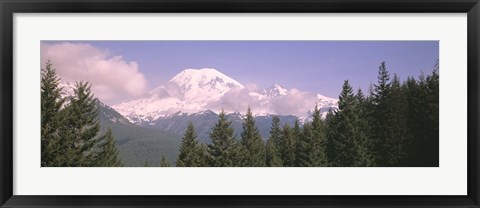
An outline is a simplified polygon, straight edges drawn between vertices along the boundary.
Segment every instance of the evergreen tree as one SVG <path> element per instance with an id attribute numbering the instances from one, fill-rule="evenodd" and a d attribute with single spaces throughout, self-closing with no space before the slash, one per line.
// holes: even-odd
<path id="1" fill-rule="evenodd" d="M 327 166 L 326 162 L 322 164 L 319 159 L 319 155 L 321 149 L 318 141 L 314 135 L 314 129 L 312 123 L 314 122 L 304 123 L 303 129 L 302 136 L 298 146 L 299 149 L 296 156 L 297 160 L 297 165 L 301 167 L 314 167 L 322 165 Z"/>
<path id="2" fill-rule="evenodd" d="M 407 153 L 406 148 L 408 144 L 407 114 L 408 106 L 407 100 L 403 90 L 402 90 L 399 78 L 395 73 L 392 83 L 391 81 L 390 93 L 387 99 L 386 107 L 385 127 L 386 127 L 384 135 L 385 137 L 385 141 L 384 146 L 385 152 L 384 159 L 385 157 L 384 166 L 399 166 L 402 161 L 404 161 Z"/>
<path id="3" fill-rule="evenodd" d="M 335 112 L 331 109 L 330 108 L 327 114 L 326 113 L 325 122 L 325 129 L 326 149 L 326 155 L 328 163 L 328 166 L 335 166 L 334 161 L 336 161 L 336 152 L 335 150 L 336 146 L 335 141 L 336 143 L 337 131 L 337 119 L 336 115 L 335 117 Z"/>
<path id="4" fill-rule="evenodd" d="M 425 78 L 422 73 L 417 81 L 413 78 L 409 77 L 403 86 L 403 88 L 407 96 L 408 108 L 407 119 L 410 144 L 407 151 L 408 156 L 407 157 L 405 166 L 430 167 L 437 167 L 439 164 L 439 122 L 438 118 L 439 112 L 439 107 L 438 62 L 434 68 L 433 73 Z"/>
<path id="5" fill-rule="evenodd" d="M 171 165 L 170 163 L 166 158 L 164 154 L 162 154 L 162 155 L 159 166 L 162 167 L 170 167 Z"/>
<path id="6" fill-rule="evenodd" d="M 189 122 L 185 133 L 182 139 L 182 144 L 181 144 L 179 156 L 178 156 L 176 164 L 177 167 L 197 167 L 202 165 L 203 161 L 199 146 L 197 139 L 196 141 L 197 135 L 194 126 L 192 122 Z"/>
<path id="7" fill-rule="evenodd" d="M 95 158 L 93 162 L 93 166 L 100 167 L 122 167 L 123 165 L 121 161 L 118 157 L 118 152 L 114 138 L 111 129 L 109 128 L 106 133 L 106 134 L 101 137 L 99 143 L 99 151 L 95 156 Z"/>
<path id="8" fill-rule="evenodd" d="M 370 109 L 368 98 L 365 97 L 361 89 L 358 89 L 357 93 L 355 96 L 355 120 L 356 134 L 356 141 L 357 157 L 354 161 L 354 166 L 361 167 L 365 167 L 376 166 L 375 159 L 375 155 L 374 149 L 375 141 L 372 136 L 371 125 L 373 122 L 370 116 L 369 107 Z"/>
<path id="9" fill-rule="evenodd" d="M 255 125 L 255 122 L 250 108 L 248 108 L 246 116 L 243 121 L 243 130 L 241 134 L 241 143 L 243 147 L 244 153 L 245 162 L 245 166 L 257 167 L 261 167 L 265 166 L 265 154 L 264 143 L 262 139 L 258 129 Z"/>
<path id="10" fill-rule="evenodd" d="M 294 166 L 297 167 L 299 166 L 298 157 L 300 149 L 300 142 L 302 135 L 302 130 L 300 126 L 300 123 L 298 119 L 295 119 L 294 128 L 293 126 L 293 131 L 295 151 L 295 159 Z"/>
<path id="11" fill-rule="evenodd" d="M 272 124 L 270 129 L 270 133 L 269 140 L 272 146 L 274 147 L 269 147 L 269 151 L 266 152 L 268 153 L 267 162 L 271 165 L 278 165 L 277 162 L 282 166 L 281 164 L 283 164 L 282 157 L 283 148 L 282 139 L 282 135 L 280 124 L 280 118 L 277 116 L 273 116 L 272 119 Z"/>
<path id="12" fill-rule="evenodd" d="M 207 167 L 208 165 L 208 161 L 209 157 L 208 152 L 208 148 L 206 144 L 202 143 L 199 144 L 198 154 L 199 158 L 197 167 Z"/>
<path id="13" fill-rule="evenodd" d="M 45 68 L 41 69 L 42 72 L 41 77 L 41 167 L 59 166 L 63 165 L 61 161 L 65 154 L 65 150 L 61 145 L 62 141 L 58 134 L 58 128 L 62 123 L 62 114 L 61 109 L 65 99 L 61 95 L 62 88 L 59 86 L 60 80 L 56 75 L 55 69 L 52 67 L 52 63 L 48 61 Z"/>
<path id="14" fill-rule="evenodd" d="M 353 166 L 356 159 L 358 158 L 357 151 L 356 141 L 359 133 L 356 127 L 355 103 L 355 99 L 353 94 L 353 90 L 348 81 L 349 80 L 345 80 L 342 89 L 342 91 L 339 97 L 339 109 L 336 114 L 336 122 L 334 138 L 332 138 L 333 143 L 333 147 L 336 154 L 332 166 L 348 167 Z"/>
<path id="15" fill-rule="evenodd" d="M 209 166 L 216 167 L 232 167 L 237 166 L 238 158 L 235 158 L 240 150 L 236 144 L 233 134 L 234 129 L 231 126 L 231 121 L 227 121 L 226 115 L 223 110 L 219 115 L 218 122 L 214 126 L 210 134 L 210 137 L 212 141 L 208 146 L 209 162 Z"/>
<path id="16" fill-rule="evenodd" d="M 321 117 L 320 112 L 317 104 L 312 114 L 313 118 L 312 122 L 304 124 L 303 131 L 303 135 L 299 145 L 298 144 L 299 149 L 297 157 L 298 165 L 308 167 L 328 166 L 328 163 L 326 155 L 326 144 L 324 128 L 324 122 Z"/>
<path id="17" fill-rule="evenodd" d="M 71 167 L 94 166 L 95 164 L 95 153 L 93 148 L 98 141 L 96 137 L 99 130 L 99 122 L 97 117 L 98 111 L 95 99 L 91 93 L 89 82 L 81 82 L 76 84 L 74 91 L 74 96 L 70 99 L 70 103 L 65 108 L 65 117 L 63 125 L 60 128 L 61 136 L 65 141 L 66 154 L 64 158 L 65 160 L 63 166 Z"/>
<path id="18" fill-rule="evenodd" d="M 439 166 L 439 64 L 438 59 L 431 75 L 426 78 L 427 90 L 427 102 L 429 103 L 427 116 L 429 133 L 426 138 L 428 138 L 426 143 L 429 144 L 425 151 L 425 165 L 434 167 Z"/>
<path id="19" fill-rule="evenodd" d="M 390 76 L 388 70 L 386 69 L 385 62 L 381 62 L 378 73 L 378 83 L 374 85 L 374 87 L 371 101 L 373 109 L 373 115 L 372 115 L 374 123 L 372 123 L 373 127 L 373 135 L 375 139 L 375 153 L 376 157 L 375 160 L 379 166 L 385 166 L 387 161 L 386 160 L 387 151 L 384 147 L 386 136 L 388 129 L 386 125 L 386 118 L 388 106 L 387 107 L 387 102 L 390 91 Z"/>
<path id="20" fill-rule="evenodd" d="M 278 155 L 278 151 L 276 148 L 276 146 L 272 139 L 268 139 L 266 143 L 266 166 L 269 167 L 282 167 L 282 161 L 280 157 Z"/>
<path id="21" fill-rule="evenodd" d="M 283 166 L 288 167 L 294 167 L 296 164 L 296 159 L 295 155 L 296 151 L 296 145 L 294 136 L 295 136 L 293 131 L 287 123 L 285 123 L 282 133 L 283 146 L 282 151 L 282 156 Z"/>

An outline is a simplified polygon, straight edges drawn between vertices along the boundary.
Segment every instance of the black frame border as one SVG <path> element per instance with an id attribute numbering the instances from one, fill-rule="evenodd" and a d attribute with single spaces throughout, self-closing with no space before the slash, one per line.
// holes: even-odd
<path id="1" fill-rule="evenodd" d="M 0 130 L 0 207 L 7 207 L 174 207 L 311 207 L 437 207 L 480 207 L 480 197 L 479 190 L 480 180 L 479 166 L 480 162 L 479 127 L 479 111 L 480 75 L 479 71 L 480 47 L 479 37 L 480 33 L 480 7 L 479 0 L 291 0 L 136 0 L 0 0 L 1 22 L 0 31 L 0 62 L 1 66 L 0 79 L 0 116 L 2 123 Z M 160 13 L 201 13 L 205 12 L 220 13 L 317 13 L 321 12 L 338 13 L 467 13 L 468 69 L 468 169 L 467 174 L 468 188 L 468 195 L 464 196 L 228 196 L 82 196 L 35 196 L 13 195 L 13 90 L 13 14 L 18 13 Z"/>

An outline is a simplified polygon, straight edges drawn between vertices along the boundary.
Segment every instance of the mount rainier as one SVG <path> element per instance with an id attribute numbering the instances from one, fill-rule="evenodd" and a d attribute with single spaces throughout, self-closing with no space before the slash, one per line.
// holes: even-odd
<path id="1" fill-rule="evenodd" d="M 113 108 L 133 123 L 155 125 L 162 119 L 176 116 L 197 115 L 202 114 L 202 112 L 217 114 L 223 110 L 228 114 L 233 114 L 237 113 L 240 117 L 250 106 L 255 117 L 272 115 L 293 116 L 299 117 L 302 122 L 308 118 L 315 105 L 324 113 L 331 108 L 337 108 L 337 99 L 330 98 L 317 93 L 303 92 L 296 89 L 286 89 L 277 84 L 265 89 L 258 89 L 254 86 L 246 86 L 215 69 L 207 68 L 201 69 L 186 69 L 176 75 L 167 82 L 151 91 L 144 97 L 137 99 L 123 102 L 113 106 Z"/>

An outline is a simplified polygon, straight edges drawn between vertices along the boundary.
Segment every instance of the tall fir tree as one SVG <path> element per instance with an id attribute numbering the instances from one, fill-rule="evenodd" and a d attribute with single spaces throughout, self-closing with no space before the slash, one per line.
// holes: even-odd
<path id="1" fill-rule="evenodd" d="M 62 110 L 62 106 L 65 102 L 65 99 L 61 96 L 62 89 L 59 85 L 61 80 L 56 76 L 56 71 L 53 67 L 51 62 L 47 61 L 45 68 L 41 69 L 41 167 L 62 166 L 62 161 L 65 154 L 65 149 L 61 146 L 62 138 L 59 136 L 58 127 L 63 124 Z"/>
<path id="2" fill-rule="evenodd" d="M 219 115 L 219 119 L 212 129 L 210 136 L 212 142 L 208 146 L 209 162 L 209 166 L 214 167 L 233 167 L 238 165 L 238 158 L 237 158 L 239 151 L 238 145 L 236 144 L 235 139 L 233 134 L 234 130 L 231 126 L 231 121 L 228 121 L 226 115 L 223 110 Z"/>
<path id="3" fill-rule="evenodd" d="M 282 158 L 283 147 L 282 140 L 282 134 L 280 124 L 280 119 L 278 116 L 274 115 L 272 118 L 272 122 L 270 130 L 270 135 L 268 140 L 273 147 L 269 147 L 268 151 L 266 152 L 269 154 L 267 158 L 269 158 L 267 162 L 271 165 L 278 165 L 277 162 L 282 166 L 283 163 Z"/>
<path id="4" fill-rule="evenodd" d="M 297 119 L 295 119 L 293 130 L 294 141 L 295 147 L 295 159 L 294 166 L 297 167 L 299 166 L 298 157 L 300 149 L 301 151 L 300 144 L 302 143 L 300 143 L 302 135 L 302 129 L 300 126 L 300 121 Z"/>
<path id="5" fill-rule="evenodd" d="M 288 124 L 287 122 L 283 127 L 282 133 L 282 137 L 283 143 L 282 141 L 283 146 L 282 150 L 282 156 L 283 166 L 286 167 L 294 167 L 296 164 L 296 149 L 295 136 L 293 130 Z"/>
<path id="6" fill-rule="evenodd" d="M 98 143 L 99 144 L 98 151 L 95 155 L 93 161 L 92 166 L 99 167 L 122 167 L 123 165 L 118 155 L 119 153 L 117 149 L 115 140 L 112 133 L 111 129 L 109 128 L 105 134 L 101 137 Z"/>
<path id="7" fill-rule="evenodd" d="M 188 126 L 182 139 L 182 144 L 181 144 L 179 156 L 178 156 L 176 164 L 177 167 L 198 167 L 203 165 L 202 153 L 197 140 L 196 141 L 197 135 L 195 129 L 195 128 L 192 122 L 189 122 Z"/>
<path id="8" fill-rule="evenodd" d="M 328 164 L 328 166 L 335 166 L 334 161 L 336 161 L 336 153 L 335 149 L 336 145 L 337 129 L 336 130 L 337 124 L 337 116 L 335 116 L 335 112 L 333 109 L 329 109 L 325 117 L 325 129 L 326 149 L 325 153 L 327 158 Z M 304 133 L 305 135 L 305 131 L 304 129 Z"/>
<path id="9" fill-rule="evenodd" d="M 87 82 L 80 82 L 75 84 L 74 95 L 70 100 L 70 103 L 65 108 L 65 117 L 64 124 L 60 127 L 63 139 L 67 140 L 65 147 L 67 150 L 65 160 L 63 166 L 72 166 L 76 167 L 87 166 L 95 166 L 95 153 L 93 148 L 98 141 L 96 137 L 99 131 L 98 110 L 96 106 L 96 101 L 90 90 L 91 85 Z"/>
<path id="10" fill-rule="evenodd" d="M 372 136 L 371 125 L 373 123 L 369 111 L 370 108 L 369 103 L 370 98 L 366 98 L 363 93 L 361 89 L 358 89 L 357 93 L 355 96 L 355 106 L 354 108 L 356 113 L 354 114 L 356 131 L 355 133 L 356 137 L 356 143 L 357 157 L 354 161 L 354 166 L 361 167 L 367 167 L 376 166 L 375 159 L 375 154 L 374 150 L 375 141 Z"/>
<path id="11" fill-rule="evenodd" d="M 278 154 L 278 149 L 277 151 L 276 146 L 272 139 L 268 139 L 266 143 L 266 151 L 265 149 L 266 155 L 266 159 L 265 157 L 266 162 L 265 162 L 267 167 L 282 167 L 283 165 L 283 163 L 281 159 Z"/>
<path id="12" fill-rule="evenodd" d="M 312 117 L 313 117 L 312 122 L 304 124 L 303 131 L 303 135 L 298 146 L 299 148 L 297 157 L 299 166 L 311 167 L 328 166 L 328 162 L 326 154 L 326 144 L 324 122 L 321 117 L 320 112 L 318 105 L 316 105 L 313 112 Z"/>
<path id="13" fill-rule="evenodd" d="M 405 159 L 407 153 L 406 149 L 410 141 L 408 139 L 407 118 L 407 114 L 408 106 L 407 99 L 401 86 L 399 77 L 395 74 L 391 83 L 390 92 L 389 96 L 387 97 L 385 113 L 385 133 L 383 134 L 385 137 L 385 142 L 383 147 L 385 151 L 384 159 L 385 157 L 384 166 L 399 166 Z"/>
<path id="14" fill-rule="evenodd" d="M 164 154 L 162 154 L 160 161 L 160 162 L 159 166 L 162 167 L 171 167 L 171 165 L 170 160 L 169 162 Z"/>
<path id="15" fill-rule="evenodd" d="M 431 75 L 426 78 L 427 90 L 427 98 L 429 105 L 428 110 L 430 111 L 427 113 L 428 117 L 428 129 L 430 129 L 429 133 L 427 137 L 428 138 L 426 143 L 431 145 L 427 145 L 425 160 L 426 160 L 425 165 L 434 167 L 439 166 L 439 62 L 438 59 L 434 66 L 434 69 Z"/>
<path id="16" fill-rule="evenodd" d="M 372 115 L 374 123 L 372 123 L 373 127 L 372 131 L 375 139 L 375 153 L 376 157 L 375 160 L 379 166 L 385 166 L 387 161 L 386 160 L 387 151 L 384 147 L 386 136 L 388 129 L 386 125 L 386 120 L 388 105 L 387 107 L 387 102 L 390 91 L 390 76 L 385 64 L 385 62 L 382 62 L 379 67 L 378 74 L 378 79 L 377 84 L 374 85 L 371 102 L 374 109 Z"/>
<path id="17" fill-rule="evenodd" d="M 355 161 L 358 157 L 357 152 L 357 147 L 356 143 L 360 135 L 357 135 L 360 133 L 355 125 L 357 121 L 355 113 L 355 99 L 352 88 L 347 80 L 345 80 L 342 89 L 342 91 L 339 97 L 339 110 L 335 113 L 336 120 L 336 124 L 333 137 L 331 140 L 333 144 L 333 148 L 335 152 L 335 158 L 331 161 L 333 166 L 347 167 L 354 166 Z"/>
<path id="18" fill-rule="evenodd" d="M 261 167 L 265 166 L 265 146 L 258 129 L 255 124 L 255 122 L 250 108 L 249 106 L 245 117 L 242 124 L 243 130 L 241 134 L 241 143 L 244 155 L 245 161 L 244 160 L 245 166 L 257 167 Z"/>

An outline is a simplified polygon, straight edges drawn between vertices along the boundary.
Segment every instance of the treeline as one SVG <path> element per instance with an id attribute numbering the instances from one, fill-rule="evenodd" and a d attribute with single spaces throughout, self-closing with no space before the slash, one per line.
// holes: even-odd
<path id="1" fill-rule="evenodd" d="M 397 75 L 391 77 L 383 61 L 379 66 L 378 77 L 378 82 L 371 87 L 367 96 L 359 89 L 354 93 L 348 80 L 344 81 L 338 104 L 338 110 L 328 112 L 325 118 L 322 118 L 319 109 L 315 107 L 312 121 L 306 123 L 301 126 L 297 120 L 293 126 L 286 124 L 281 126 L 279 117 L 273 117 L 269 138 L 264 142 L 254 121 L 251 110 L 247 110 L 240 139 L 235 138 L 233 129 L 224 112 L 220 113 L 218 120 L 210 134 L 211 141 L 209 145 L 197 142 L 195 128 L 190 122 L 182 139 L 182 143 L 176 163 L 178 167 L 335 167 L 369 167 L 373 166 L 410 167 L 434 167 L 439 165 L 439 85 L 438 62 L 429 76 L 420 75 L 417 79 L 409 77 L 402 83 Z"/>
<path id="2" fill-rule="evenodd" d="M 115 167 L 122 166 L 122 162 L 118 158 L 118 150 L 116 149 L 115 140 L 110 129 L 107 130 L 105 134 L 100 134 L 100 128 L 98 118 L 98 109 L 96 105 L 97 100 L 92 95 L 88 82 L 80 82 L 75 84 L 74 92 L 72 96 L 62 96 L 62 87 L 60 87 L 60 81 L 50 61 L 48 61 L 45 68 L 41 68 L 41 167 Z"/>

